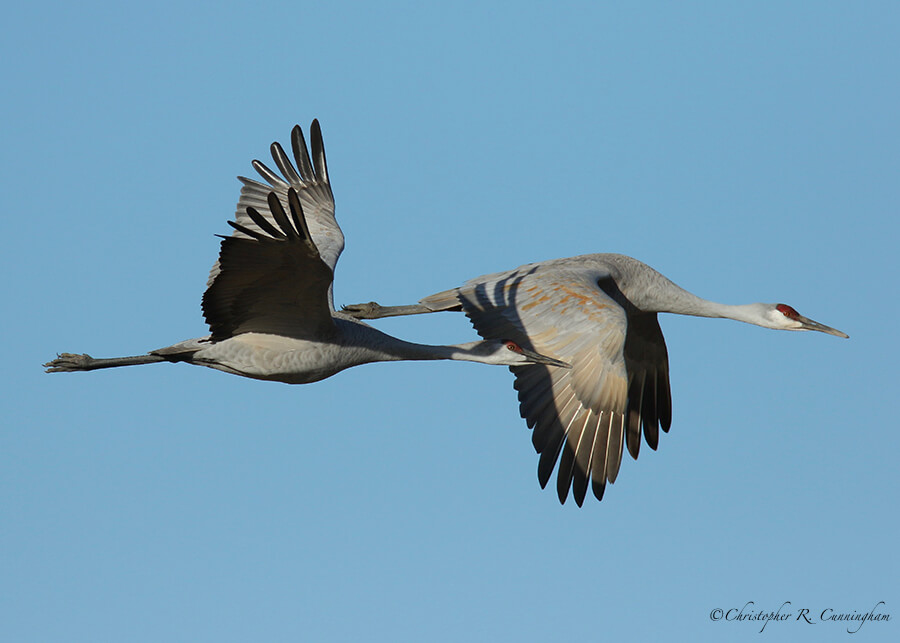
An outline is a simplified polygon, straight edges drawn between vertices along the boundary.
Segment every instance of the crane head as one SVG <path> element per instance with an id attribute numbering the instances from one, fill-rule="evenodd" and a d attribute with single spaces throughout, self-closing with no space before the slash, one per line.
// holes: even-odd
<path id="1" fill-rule="evenodd" d="M 850 338 L 847 334 L 810 319 L 801 315 L 792 307 L 788 305 L 779 303 L 772 306 L 767 317 L 773 322 L 772 328 L 788 330 L 810 330 L 817 331 L 843 338 Z"/>
<path id="2" fill-rule="evenodd" d="M 519 366 L 533 364 L 541 364 L 571 369 L 571 365 L 565 362 L 521 347 L 517 342 L 507 339 L 488 339 L 469 345 L 469 349 L 472 354 L 478 355 L 478 361 L 498 365 Z"/>

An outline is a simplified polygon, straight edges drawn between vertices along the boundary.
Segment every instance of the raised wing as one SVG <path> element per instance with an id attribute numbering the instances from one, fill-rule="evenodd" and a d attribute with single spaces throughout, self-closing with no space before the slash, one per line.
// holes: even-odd
<path id="1" fill-rule="evenodd" d="M 594 495 L 601 500 L 607 481 L 614 482 L 619 472 L 624 443 L 637 458 L 642 422 L 648 443 L 655 450 L 658 440 L 658 424 L 668 431 L 671 417 L 667 361 L 664 342 L 654 315 L 628 313 L 629 303 L 619 301 L 617 288 L 607 292 L 601 285 L 612 283 L 608 272 L 536 264 L 513 271 L 479 278 L 454 291 L 462 308 L 484 338 L 509 338 L 530 349 L 572 363 L 572 370 L 533 365 L 509 368 L 515 375 L 522 416 L 533 431 L 533 443 L 540 456 L 537 475 L 542 486 L 546 486 L 558 461 L 557 493 L 561 502 L 566 500 L 570 488 L 579 507 L 583 503 L 590 480 Z M 444 310 L 449 306 L 448 291 L 422 300 L 422 304 Z"/>
<path id="2" fill-rule="evenodd" d="M 247 208 L 244 217 L 252 223 L 252 227 L 241 222 L 228 222 L 240 234 L 222 238 L 217 274 L 203 296 L 202 305 L 204 316 L 210 327 L 212 341 L 218 341 L 245 332 L 268 333 L 300 338 L 325 339 L 337 333 L 328 299 L 328 293 L 332 283 L 332 269 L 322 258 L 312 238 L 297 191 L 290 187 L 285 194 L 291 214 L 289 218 L 277 194 L 270 191 L 264 213 L 251 206 Z"/>
<path id="3" fill-rule="evenodd" d="M 309 128 L 313 153 L 311 158 L 301 129 L 298 125 L 292 129 L 291 140 L 294 164 L 279 143 L 273 142 L 270 149 L 275 164 L 281 174 L 275 172 L 259 161 L 252 162 L 254 168 L 267 183 L 261 182 L 243 177 L 238 177 L 243 184 L 235 215 L 235 221 L 243 228 L 258 232 L 263 230 L 247 213 L 247 208 L 253 208 L 270 224 L 275 224 L 268 202 L 269 194 L 275 192 L 284 210 L 288 208 L 288 192 L 292 187 L 296 192 L 304 213 L 312 241 L 318 249 L 322 260 L 333 272 L 344 245 L 344 237 L 335 217 L 334 199 L 329 181 L 323 139 L 318 121 L 314 120 Z M 217 262 L 212 268 L 207 285 L 211 285 L 219 272 L 221 265 Z M 250 238 L 239 229 L 235 229 L 233 236 L 239 238 Z M 329 288 L 328 300 L 333 310 L 332 294 Z"/>

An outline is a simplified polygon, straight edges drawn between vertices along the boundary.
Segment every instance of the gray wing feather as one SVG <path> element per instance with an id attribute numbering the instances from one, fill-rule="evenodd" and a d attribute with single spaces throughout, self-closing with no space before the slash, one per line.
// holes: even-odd
<path id="1" fill-rule="evenodd" d="M 238 234 L 223 238 L 220 250 L 219 269 L 203 296 L 202 305 L 204 316 L 210 327 L 212 341 L 222 340 L 238 334 L 250 332 L 269 333 L 292 337 L 325 339 L 338 333 L 327 298 L 332 281 L 333 271 L 322 259 L 306 225 L 297 192 L 291 187 L 288 192 L 289 218 L 275 192 L 270 193 L 265 214 L 249 206 L 245 219 L 253 223 L 255 230 L 242 223 L 232 224 Z"/>
<path id="2" fill-rule="evenodd" d="M 288 156 L 279 143 L 272 143 L 271 150 L 273 160 L 281 175 L 256 160 L 251 164 L 266 183 L 243 177 L 238 177 L 242 184 L 241 192 L 235 215 L 235 223 L 249 230 L 261 231 L 259 226 L 247 214 L 247 207 L 254 208 L 271 223 L 275 224 L 268 203 L 268 196 L 272 191 L 276 194 L 283 208 L 288 209 L 288 190 L 294 188 L 304 213 L 311 237 L 318 250 L 322 260 L 333 272 L 344 246 L 344 237 L 335 217 L 334 199 L 329 181 L 321 131 L 318 121 L 313 121 L 310 130 L 315 164 L 311 163 L 307 146 L 300 127 L 294 126 L 291 137 L 294 163 Z M 220 262 L 215 262 L 206 285 L 211 286 L 220 271 Z M 237 238 L 249 238 L 246 233 L 237 228 L 231 235 Z M 333 298 L 330 287 L 328 293 L 328 301 L 333 310 Z"/>
<path id="3" fill-rule="evenodd" d="M 598 285 L 611 277 L 606 271 L 550 262 L 477 278 L 462 287 L 427 297 L 420 302 L 436 310 L 453 309 L 453 295 L 482 337 L 512 339 L 524 347 L 572 363 L 572 369 L 559 369 L 536 365 L 512 367 L 522 416 L 533 431 L 532 441 L 539 455 L 538 480 L 544 487 L 557 467 L 557 493 L 564 503 L 571 488 L 576 502 L 581 506 L 590 484 L 594 495 L 601 500 L 607 483 L 616 481 L 625 445 L 635 458 L 642 428 L 649 445 L 656 449 L 659 425 L 668 430 L 671 416 L 667 358 L 663 339 L 654 315 L 642 315 L 635 321 L 622 304 Z"/>

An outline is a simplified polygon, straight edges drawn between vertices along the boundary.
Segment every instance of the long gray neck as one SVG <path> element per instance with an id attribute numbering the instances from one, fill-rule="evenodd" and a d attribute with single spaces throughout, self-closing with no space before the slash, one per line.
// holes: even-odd
<path id="1" fill-rule="evenodd" d="M 484 355 L 473 351 L 472 348 L 481 342 L 468 344 L 450 345 L 433 345 L 413 343 L 391 337 L 391 342 L 382 344 L 378 350 L 383 357 L 380 361 L 399 361 L 456 360 L 489 363 Z"/>
<path id="2" fill-rule="evenodd" d="M 344 343 L 349 347 L 355 348 L 360 357 L 369 362 L 388 361 L 461 360 L 488 363 L 488 357 L 472 349 L 482 343 L 476 342 L 454 345 L 430 345 L 405 341 L 382 332 L 372 327 L 354 320 L 347 326 Z"/>
<path id="3" fill-rule="evenodd" d="M 665 301 L 658 304 L 655 308 L 656 312 L 662 312 L 711 318 L 726 318 L 758 325 L 762 325 L 757 305 L 753 304 L 739 305 L 724 304 L 703 299 L 676 286 L 677 291 L 670 290 Z"/>
<path id="4" fill-rule="evenodd" d="M 661 274 L 646 265 L 626 257 L 629 261 L 640 265 L 640 269 L 629 271 L 619 281 L 622 292 L 639 309 L 649 312 L 662 312 L 712 318 L 726 318 L 763 326 L 766 322 L 761 317 L 758 304 L 734 305 L 718 303 L 703 299 L 683 289 Z"/>

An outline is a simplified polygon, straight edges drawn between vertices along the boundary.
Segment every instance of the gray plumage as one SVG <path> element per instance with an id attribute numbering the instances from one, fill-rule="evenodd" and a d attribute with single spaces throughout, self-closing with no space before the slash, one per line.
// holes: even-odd
<path id="1" fill-rule="evenodd" d="M 579 507 L 583 503 L 589 483 L 596 498 L 602 499 L 607 481 L 612 484 L 618 475 L 624 447 L 637 459 L 642 436 L 650 448 L 657 449 L 660 429 L 666 433 L 671 426 L 672 412 L 667 349 L 656 315 L 661 312 L 733 319 L 770 328 L 789 330 L 814 330 L 842 337 L 847 335 L 799 315 L 792 307 L 782 304 L 754 304 L 733 306 L 706 301 L 687 292 L 650 267 L 630 257 L 616 254 L 593 254 L 526 265 L 510 271 L 481 276 L 459 287 L 432 295 L 411 306 L 382 307 L 374 302 L 345 307 L 345 311 L 363 319 L 444 311 L 464 311 L 482 338 L 508 337 L 527 348 L 571 363 L 572 369 L 549 369 L 536 365 L 512 366 L 522 416 L 533 431 L 532 440 L 539 457 L 538 476 L 541 486 L 547 485 L 556 466 L 559 502 L 565 502 L 570 489 Z"/>
<path id="2" fill-rule="evenodd" d="M 351 316 L 334 310 L 332 288 L 334 270 L 345 241 L 334 215 L 334 206 L 319 123 L 314 120 L 311 127 L 312 158 L 299 127 L 292 131 L 292 148 L 296 168 L 278 143 L 272 143 L 271 152 L 280 175 L 256 160 L 252 164 L 266 183 L 239 177 L 243 184 L 231 235 L 222 239 L 219 258 L 212 268 L 202 303 L 203 313 L 211 334 L 181 342 L 140 356 L 99 359 L 65 352 L 46 364 L 48 372 L 67 372 L 164 362 L 183 362 L 205 366 L 241 376 L 297 384 L 317 381 L 350 367 L 371 362 L 405 360 L 460 360 L 499 365 L 543 364 L 567 368 L 563 362 L 523 349 L 505 337 L 444 347 L 416 344 L 387 335 Z"/>

